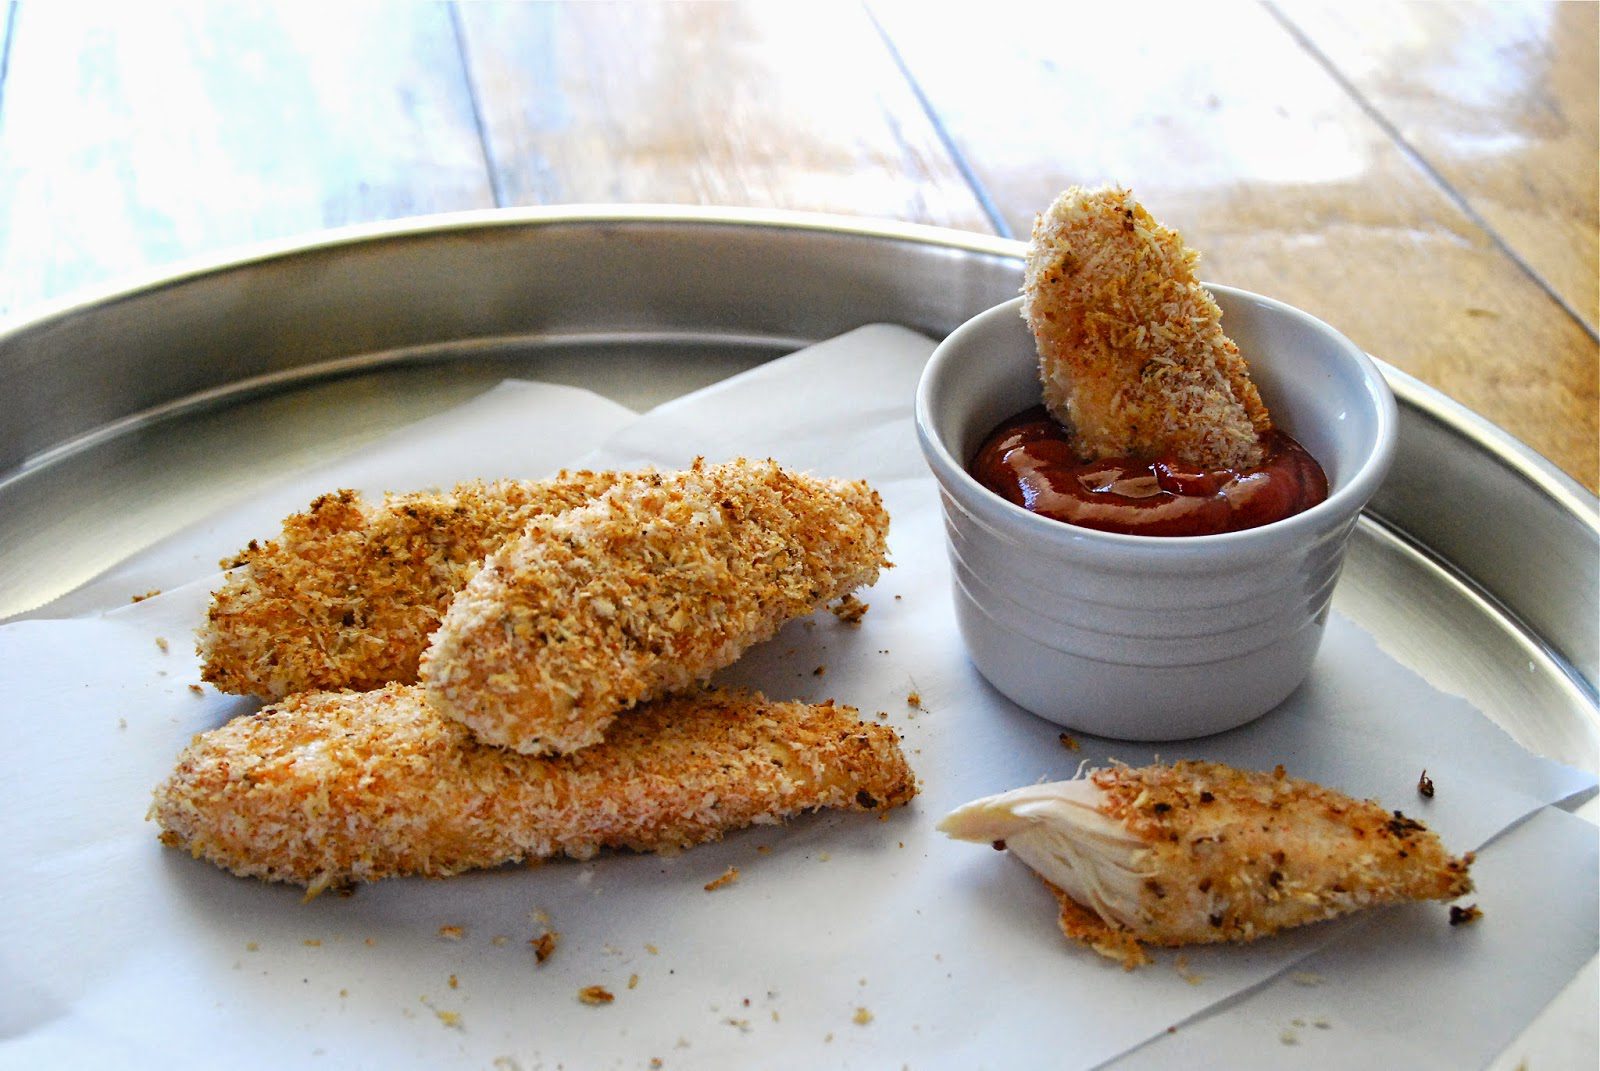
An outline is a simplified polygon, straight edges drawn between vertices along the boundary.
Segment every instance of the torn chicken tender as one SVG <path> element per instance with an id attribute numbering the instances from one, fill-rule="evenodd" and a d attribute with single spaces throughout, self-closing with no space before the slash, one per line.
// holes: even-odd
<path id="1" fill-rule="evenodd" d="M 684 848 L 751 824 L 767 824 L 818 807 L 884 811 L 911 800 L 917 787 L 892 729 L 860 722 L 853 707 L 771 702 L 756 694 L 718 690 L 643 706 L 615 725 L 605 742 L 563 759 L 534 758 L 477 743 L 465 728 L 430 709 L 417 686 L 390 685 L 373 692 L 306 692 L 197 736 L 179 757 L 176 770 L 156 791 L 151 815 L 163 829 L 161 840 L 240 875 L 309 886 L 311 894 L 333 886 L 403 875 L 442 877 L 471 869 L 563 854 L 583 860 L 603 847 L 653 851 Z"/>
<path id="2" fill-rule="evenodd" d="M 969 803 L 948 815 L 938 827 L 954 838 L 1004 846 L 1043 877 L 1061 904 L 1061 931 L 1130 968 L 1147 960 L 1140 943 L 1162 946 L 1253 940 L 1285 929 L 1380 905 L 1416 900 L 1449 900 L 1471 892 L 1470 855 L 1451 857 L 1433 832 L 1399 813 L 1275 771 L 1254 773 L 1202 761 L 1136 768 L 1117 766 L 1092 771 L 1082 779 L 1030 786 Z"/>
<path id="3" fill-rule="evenodd" d="M 495 553 L 455 599 L 422 661 L 421 674 L 430 704 L 469 727 L 479 739 L 530 754 L 567 753 L 600 741 L 616 715 L 634 704 L 690 687 L 735 661 L 749 646 L 772 637 L 783 624 L 875 581 L 886 560 L 888 517 L 877 494 L 863 482 L 824 479 L 788 472 L 773 462 L 741 460 L 658 476 L 616 488 L 586 507 L 533 521 L 525 534 Z"/>
<path id="4" fill-rule="evenodd" d="M 1273 427 L 1236 344 L 1221 331 L 1221 311 L 1193 273 L 1198 256 L 1177 233 L 1162 226 L 1123 188 L 1090 190 L 1074 187 L 1063 192 L 1035 222 L 1025 264 L 1023 313 L 1037 342 L 1045 405 L 1055 419 L 1074 432 L 1073 444 L 1082 459 L 1174 456 L 1180 464 L 1207 471 L 1256 467 L 1264 456 L 1257 437 Z"/>
<path id="5" fill-rule="evenodd" d="M 467 482 L 447 492 L 390 494 L 376 507 L 349 489 L 321 495 L 303 512 L 288 516 L 278 539 L 252 543 L 234 559 L 222 563 L 231 572 L 213 600 L 198 642 L 203 677 L 221 691 L 277 699 L 296 691 L 340 688 L 371 689 L 392 681 L 408 683 L 416 680 L 418 661 L 451 598 L 480 567 L 482 560 L 537 517 L 582 505 L 617 484 L 620 474 L 578 471 L 541 481 Z"/>

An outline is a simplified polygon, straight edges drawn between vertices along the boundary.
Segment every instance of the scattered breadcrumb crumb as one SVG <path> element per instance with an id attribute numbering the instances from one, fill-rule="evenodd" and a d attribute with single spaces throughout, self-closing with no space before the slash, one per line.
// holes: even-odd
<path id="1" fill-rule="evenodd" d="M 705 891 L 714 891 L 734 883 L 739 879 L 740 873 L 737 867 L 730 865 L 723 874 L 704 886 Z"/>
<path id="2" fill-rule="evenodd" d="M 161 589 L 152 589 L 142 594 L 136 594 L 131 597 L 130 602 L 136 604 L 145 600 L 161 594 Z"/>
<path id="3" fill-rule="evenodd" d="M 824 665 L 818 665 L 812 672 L 814 676 L 820 677 L 826 675 L 827 667 Z"/>
<path id="4" fill-rule="evenodd" d="M 658 1057 L 652 1057 L 649 1062 L 649 1068 L 654 1069 L 659 1069 L 664 1066 L 663 1061 Z"/>
<path id="5" fill-rule="evenodd" d="M 647 952 L 647 953 L 653 956 L 659 954 L 659 948 L 653 944 L 648 943 L 644 946 Z"/>
<path id="6" fill-rule="evenodd" d="M 1062 732 L 1059 736 L 1059 741 L 1064 748 L 1070 751 L 1077 751 L 1081 748 L 1077 739 L 1069 734 Z"/>
<path id="7" fill-rule="evenodd" d="M 204 695 L 204 689 L 198 684 L 192 683 L 188 685 L 188 690 L 195 695 Z"/>
<path id="8" fill-rule="evenodd" d="M 1324 1018 L 1319 1018 L 1312 1021 L 1312 1026 L 1318 1029 L 1330 1029 L 1332 1025 L 1330 1021 Z"/>
<path id="9" fill-rule="evenodd" d="M 1476 922 L 1483 916 L 1483 911 L 1475 904 L 1464 906 L 1452 905 L 1449 910 L 1449 925 L 1454 926 L 1469 924 Z"/>
<path id="10" fill-rule="evenodd" d="M 167 638 L 158 635 L 155 639 L 155 644 L 160 651 L 164 654 L 169 653 L 170 647 Z"/>
<path id="11" fill-rule="evenodd" d="M 1280 1034 L 1280 1042 L 1285 1045 L 1292 1046 L 1299 1044 L 1299 1039 L 1292 1029 L 1285 1028 Z"/>
<path id="12" fill-rule="evenodd" d="M 503 947 L 510 942 L 510 936 L 501 934 L 503 935 L 496 935 L 491 938 L 491 944 L 496 947 Z"/>
<path id="13" fill-rule="evenodd" d="M 742 1033 L 749 1033 L 751 1029 L 750 1020 L 731 1017 L 725 1017 L 723 1022 L 738 1029 Z"/>
<path id="14" fill-rule="evenodd" d="M 460 941 L 465 935 L 465 930 L 462 926 L 456 925 L 444 925 L 439 928 L 438 935 L 440 938 L 452 941 Z"/>
<path id="15" fill-rule="evenodd" d="M 322 943 L 320 939 L 306 939 L 302 942 L 305 947 L 321 947 Z"/>
<path id="16" fill-rule="evenodd" d="M 602 986 L 598 985 L 590 985 L 580 989 L 577 995 L 580 1002 L 589 1005 L 604 1005 L 612 1003 L 615 998 L 611 992 Z"/>
<path id="17" fill-rule="evenodd" d="M 348 998 L 349 994 L 349 990 L 346 988 L 341 988 L 338 995 L 342 998 Z"/>
<path id="18" fill-rule="evenodd" d="M 639 980 L 639 975 L 636 973 L 632 973 L 628 979 L 627 988 L 631 990 L 637 987 Z"/>
<path id="19" fill-rule="evenodd" d="M 436 1016 L 446 1028 L 462 1029 L 462 1019 L 460 1013 L 436 1008 L 434 1012 Z"/>
<path id="20" fill-rule="evenodd" d="M 919 710 L 922 709 L 922 698 L 918 690 L 913 690 L 907 694 L 906 700 L 907 705 Z"/>
<path id="21" fill-rule="evenodd" d="M 866 1025 L 872 1022 L 874 1018 L 872 1014 L 865 1006 L 857 1007 L 852 1021 L 859 1025 Z"/>
<path id="22" fill-rule="evenodd" d="M 459 989 L 459 980 L 456 974 L 452 973 L 448 977 L 447 983 L 450 989 Z"/>
<path id="23" fill-rule="evenodd" d="M 818 860 L 821 862 L 828 862 L 831 858 L 831 853 L 824 851 L 818 852 Z"/>
<path id="24" fill-rule="evenodd" d="M 756 849 L 757 853 L 763 855 L 770 854 L 771 850 L 770 846 L 764 845 L 759 845 Z"/>
<path id="25" fill-rule="evenodd" d="M 1425 798 L 1433 798 L 1435 794 L 1435 787 L 1432 779 L 1428 777 L 1426 769 L 1423 769 L 1418 781 L 1417 788 L 1418 793 Z"/>
<path id="26" fill-rule="evenodd" d="M 1187 956 L 1180 954 L 1173 961 L 1174 969 L 1187 984 L 1196 986 L 1202 983 L 1203 976 L 1192 970 Z"/>
<path id="27" fill-rule="evenodd" d="M 245 946 L 247 951 L 251 952 L 255 952 L 259 950 L 259 944 L 255 941 L 249 941 Z"/>
<path id="28" fill-rule="evenodd" d="M 859 625 L 862 618 L 869 609 L 871 605 L 860 601 L 855 595 L 850 594 L 831 607 L 831 611 L 840 621 L 850 625 Z"/>
<path id="29" fill-rule="evenodd" d="M 559 938 L 559 932 L 551 930 L 529 940 L 535 954 L 537 964 L 542 964 L 552 955 L 556 948 Z"/>

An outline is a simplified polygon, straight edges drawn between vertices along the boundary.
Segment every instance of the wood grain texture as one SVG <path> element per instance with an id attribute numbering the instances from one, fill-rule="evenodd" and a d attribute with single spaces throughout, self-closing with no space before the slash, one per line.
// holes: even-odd
<path id="1" fill-rule="evenodd" d="M 0 313 L 110 277 L 235 244 L 354 222 L 493 205 L 487 173 L 448 8 L 437 5 L 131 5 L 126 7 L 26 4 L 17 9 L 0 127 Z"/>
<path id="2" fill-rule="evenodd" d="M 459 10 L 466 48 L 499 186 L 507 203 L 606 202 L 693 203 L 824 211 L 898 219 L 992 232 L 986 217 L 868 17 L 857 3 L 532 4 L 464 4 Z"/>
<path id="3" fill-rule="evenodd" d="M 1203 277 L 1278 297 L 1321 316 L 1371 351 L 1456 398 L 1529 444 L 1592 489 L 1598 482 L 1596 348 L 1584 327 L 1551 298 L 1264 8 L 1239 5 L 1162 5 L 1159 25 L 1114 9 L 997 5 L 978 18 L 965 10 L 884 0 L 872 6 L 978 180 L 1018 234 L 1026 235 L 1033 215 L 1067 184 L 1128 183 L 1152 211 L 1201 249 Z M 985 56 L 981 80 L 963 57 Z"/>
<path id="4" fill-rule="evenodd" d="M 1597 267 L 1600 262 L 1600 21 L 1600 6 L 1593 3 L 1407 3 L 1378 6 L 1358 4 L 1290 4 L 1281 9 L 1283 16 L 1455 191 L 1485 223 L 1594 330 L 1600 319 Z"/>
<path id="5" fill-rule="evenodd" d="M 14 19 L 17 6 L 16 0 L 0 3 L 0 115 L 3 115 L 5 79 L 8 56 L 8 48 L 11 25 Z"/>

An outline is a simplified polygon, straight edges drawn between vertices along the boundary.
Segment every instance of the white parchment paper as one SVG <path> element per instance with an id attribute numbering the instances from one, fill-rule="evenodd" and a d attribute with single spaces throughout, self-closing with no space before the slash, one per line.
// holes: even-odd
<path id="1" fill-rule="evenodd" d="M 506 381 L 465 404 L 425 419 L 332 462 L 284 478 L 251 499 L 203 519 L 122 562 L 85 585 L 19 618 L 70 617 L 126 604 L 132 596 L 215 575 L 220 558 L 236 552 L 254 538 L 276 533 L 283 517 L 304 508 L 318 494 L 337 489 L 356 489 L 378 501 L 384 491 L 440 488 L 493 473 L 495 478 L 540 478 L 560 468 L 636 418 L 634 411 L 586 390 L 545 383 Z"/>
<path id="2" fill-rule="evenodd" d="M 836 698 L 899 727 L 924 791 L 914 804 L 884 817 L 833 813 L 740 833 L 673 858 L 621 855 L 430 881 L 396 880 L 303 903 L 297 890 L 240 880 L 160 846 L 144 816 L 150 793 L 188 737 L 252 705 L 200 688 L 190 637 L 205 608 L 211 577 L 100 616 L 20 622 L 0 629 L 0 670 L 17 734 L 0 757 L 5 805 L 0 827 L 14 859 L 0 874 L 0 1063 L 15 1067 L 123 1065 L 340 1066 L 661 1067 L 1091 1067 L 1125 1055 L 1142 1066 L 1193 1061 L 1197 1038 L 1227 1066 L 1276 1066 L 1318 1054 L 1324 1035 L 1363 1040 L 1375 1065 L 1466 1066 L 1484 1062 L 1596 949 L 1594 828 L 1545 807 L 1592 787 L 1592 776 L 1531 757 L 1464 701 L 1440 693 L 1382 653 L 1368 635 L 1335 615 L 1311 679 L 1281 708 L 1253 725 L 1210 740 L 1160 746 L 1161 758 L 1207 757 L 1260 768 L 1275 765 L 1426 819 L 1456 851 L 1480 847 L 1481 928 L 1450 928 L 1433 904 L 1309 928 L 1250 946 L 1198 949 L 1131 974 L 1058 938 L 1053 903 L 1036 879 L 1005 856 L 942 838 L 931 825 L 950 808 L 975 796 L 1073 772 L 1082 760 L 1148 762 L 1154 749 L 1082 737 L 1070 752 L 1054 727 L 1010 706 L 970 668 L 953 627 L 938 497 L 917 452 L 910 420 L 912 388 L 932 343 L 898 328 L 870 327 L 762 367 L 626 423 L 579 463 L 684 465 L 695 456 L 769 455 L 815 472 L 871 478 L 891 508 L 893 569 L 864 598 L 872 607 L 858 628 L 824 614 L 794 624 L 723 675 L 781 698 Z M 460 478 L 415 479 L 415 459 L 387 468 L 382 447 L 369 449 L 362 487 L 402 489 Z M 538 966 L 526 942 L 547 926 L 561 933 L 555 956 Z M 617 999 L 603 1008 L 578 1003 L 578 988 L 603 984 Z M 537 435 L 550 396 L 526 395 L 528 435 Z M 471 475 L 510 475 L 491 448 Z M 241 542 L 225 517 L 211 559 Z M 1456 1005 L 1451 994 L 1510 992 L 1525 995 Z M 733 864 L 740 880 L 711 893 L 703 886 Z M 1417 977 L 1449 978 L 1454 989 L 1417 993 Z M 1439 789 L 1431 801 L 1414 790 L 1424 765 Z M 1291 980 L 1313 972 L 1327 983 L 1312 990 Z"/>

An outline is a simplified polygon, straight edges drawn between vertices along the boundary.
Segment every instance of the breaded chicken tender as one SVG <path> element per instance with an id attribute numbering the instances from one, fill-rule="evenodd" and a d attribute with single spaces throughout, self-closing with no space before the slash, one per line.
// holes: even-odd
<path id="1" fill-rule="evenodd" d="M 657 476 L 620 486 L 585 507 L 535 520 L 524 534 L 494 553 L 454 600 L 421 663 L 427 699 L 442 713 L 468 726 L 479 739 L 530 754 L 566 753 L 598 743 L 615 717 L 633 704 L 685 689 L 735 661 L 749 646 L 772 637 L 783 624 L 875 581 L 885 561 L 888 516 L 877 493 L 864 483 L 816 478 L 786 471 L 773 462 L 741 460 Z"/>
<path id="2" fill-rule="evenodd" d="M 534 758 L 478 743 L 465 728 L 431 710 L 417 686 L 390 685 L 378 691 L 303 693 L 195 737 L 179 757 L 176 770 L 156 791 L 151 815 L 162 827 L 161 841 L 243 876 L 304 885 L 313 894 L 329 886 L 406 875 L 442 877 L 470 869 L 563 854 L 582 859 L 602 848 L 669 851 L 717 838 L 726 831 L 819 808 L 886 810 L 912 799 L 917 788 L 891 728 L 860 722 L 850 707 L 771 702 L 751 693 L 707 692 L 645 705 L 615 725 L 605 742 L 563 759 Z"/>
<path id="3" fill-rule="evenodd" d="M 966 804 L 946 817 L 938 827 L 954 838 L 1004 846 L 1043 877 L 1060 903 L 1062 933 L 1131 968 L 1148 960 L 1141 944 L 1164 946 L 1251 940 L 1293 927 L 1380 905 L 1417 900 L 1450 900 L 1472 891 L 1468 870 L 1474 856 L 1451 857 L 1434 833 L 1402 814 L 1275 771 L 1253 773 L 1202 761 L 1136 768 L 1117 766 L 1092 771 L 1082 779 L 1031 786 Z"/>
<path id="4" fill-rule="evenodd" d="M 198 642 L 203 678 L 222 691 L 274 699 L 303 689 L 374 688 L 391 681 L 415 682 L 418 660 L 451 598 L 471 578 L 488 554 L 519 533 L 535 517 L 582 505 L 614 485 L 620 477 L 615 473 L 564 472 L 546 481 L 465 482 L 448 492 L 389 494 L 380 507 L 369 504 L 355 491 L 343 490 L 318 497 L 305 512 L 288 516 L 277 540 L 255 542 L 223 566 L 231 570 L 223 587 L 216 592 Z"/>
<path id="5" fill-rule="evenodd" d="M 1257 466 L 1264 456 L 1257 437 L 1273 427 L 1237 347 L 1221 330 L 1221 311 L 1193 273 L 1198 258 L 1177 233 L 1162 226 L 1124 189 L 1085 190 L 1074 186 L 1061 194 L 1035 222 L 1025 264 L 1023 309 L 1038 349 L 1045 404 L 1053 417 L 1074 432 L 1073 445 L 1084 461 L 1119 456 L 1175 457 L 1179 463 L 1202 470 L 1241 469 Z"/>

